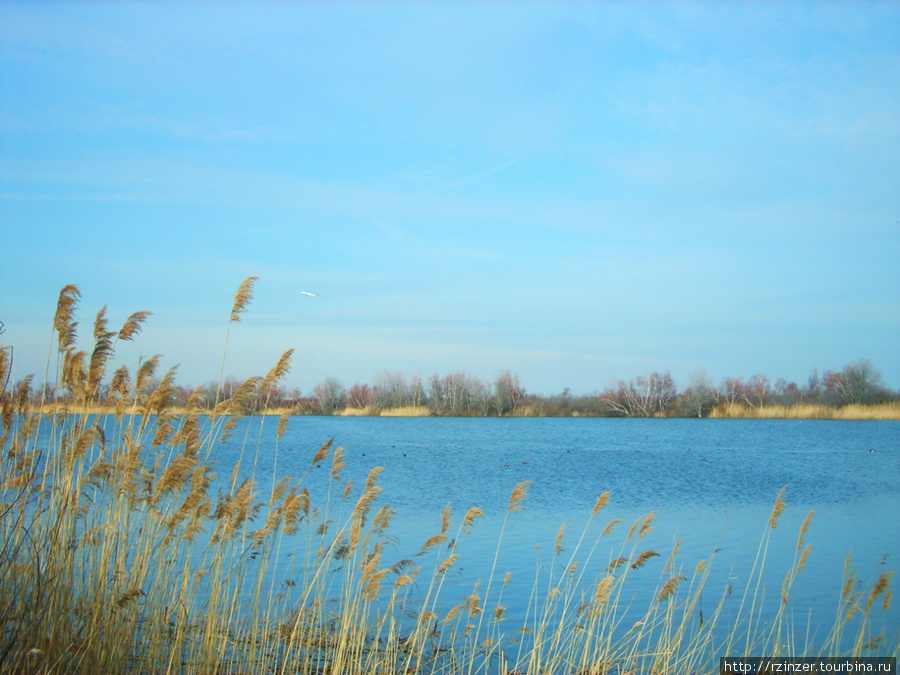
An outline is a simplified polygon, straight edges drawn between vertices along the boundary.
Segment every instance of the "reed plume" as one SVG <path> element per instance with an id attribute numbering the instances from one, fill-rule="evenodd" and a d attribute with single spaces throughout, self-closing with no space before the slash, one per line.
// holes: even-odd
<path id="1" fill-rule="evenodd" d="M 11 358 L 12 348 L 7 346 L 0 346 L 0 398 L 4 394 L 8 385 L 9 379 L 11 372 Z"/>
<path id="2" fill-rule="evenodd" d="M 317 452 L 312 459 L 311 466 L 315 466 L 320 462 L 327 456 L 329 448 L 330 448 L 334 441 L 334 437 L 325 443 Z"/>
<path id="3" fill-rule="evenodd" d="M 113 353 L 113 339 L 117 334 L 107 330 L 108 322 L 106 315 L 107 306 L 104 305 L 98 313 L 95 320 L 93 332 L 94 336 L 95 346 L 91 356 L 88 374 L 88 385 L 89 397 L 93 398 L 99 389 L 107 364 Z"/>
<path id="4" fill-rule="evenodd" d="M 366 489 L 360 497 L 353 511 L 352 517 L 362 519 L 368 513 L 377 497 L 383 490 L 380 486 L 373 485 L 372 487 Z"/>
<path id="5" fill-rule="evenodd" d="M 428 550 L 448 540 L 447 536 L 441 535 L 434 535 L 427 540 L 419 552 L 415 557 L 420 557 L 425 554 Z"/>
<path id="6" fill-rule="evenodd" d="M 610 498 L 610 494 L 609 491 L 606 491 L 598 498 L 592 511 L 592 517 L 597 515 L 608 503 Z"/>
<path id="7" fill-rule="evenodd" d="M 459 554 L 452 554 L 442 562 L 438 568 L 437 573 L 439 575 L 444 575 L 455 563 L 459 557 Z"/>
<path id="8" fill-rule="evenodd" d="M 628 563 L 628 557 L 620 556 L 609 564 L 606 569 L 607 572 L 611 572 L 625 564 Z"/>
<path id="9" fill-rule="evenodd" d="M 511 495 L 507 512 L 509 513 L 520 510 L 525 508 L 522 503 L 527 497 L 527 491 L 531 481 L 525 481 L 517 484 Z"/>
<path id="10" fill-rule="evenodd" d="M 680 582 L 687 578 L 681 575 L 680 575 L 676 575 L 669 578 L 657 596 L 657 601 L 661 602 L 670 598 L 676 591 Z"/>
<path id="11" fill-rule="evenodd" d="M 135 381 L 135 396 L 142 392 L 145 387 L 152 379 L 159 364 L 160 358 L 158 354 L 147 360 L 142 362 L 138 369 Z"/>
<path id="12" fill-rule="evenodd" d="M 290 362 L 294 349 L 287 349 L 280 357 L 276 365 L 270 370 L 262 381 L 259 386 L 260 397 L 269 397 L 276 386 L 278 382 L 282 381 L 290 370 Z"/>
<path id="13" fill-rule="evenodd" d="M 290 418 L 290 415 L 287 413 L 283 413 L 279 418 L 276 434 L 276 438 L 279 442 L 281 440 L 284 434 L 287 429 Z"/>
<path id="14" fill-rule="evenodd" d="M 870 611 L 872 606 L 879 596 L 887 591 L 890 584 L 891 577 L 895 574 L 894 570 L 889 572 L 882 572 L 879 576 L 878 580 L 869 593 L 866 604 L 866 614 Z"/>
<path id="15" fill-rule="evenodd" d="M 375 486 L 378 476 L 383 472 L 383 467 L 375 467 L 371 469 L 367 477 L 365 488 L 366 492 L 371 489 Z"/>
<path id="16" fill-rule="evenodd" d="M 799 551 L 803 546 L 805 542 L 804 538 L 810 527 L 812 519 L 816 512 L 815 510 L 808 511 L 808 513 L 801 526 L 798 537 L 797 550 Z"/>
<path id="17" fill-rule="evenodd" d="M 253 297 L 254 286 L 259 277 L 255 276 L 250 276 L 240 284 L 234 298 L 230 320 L 232 322 L 239 322 L 241 314 L 245 312 Z"/>
<path id="18" fill-rule="evenodd" d="M 562 552 L 562 541 L 564 534 L 566 526 L 565 521 L 561 526 L 556 536 L 554 547 L 554 553 L 558 555 L 558 554 Z"/>
<path id="19" fill-rule="evenodd" d="M 81 294 L 77 286 L 69 284 L 65 286 L 60 292 L 58 300 L 56 313 L 54 319 L 54 328 L 58 336 L 58 352 L 64 352 L 75 345 L 77 322 L 74 321 L 74 312 Z"/>
<path id="20" fill-rule="evenodd" d="M 787 487 L 783 487 L 778 493 L 768 524 L 770 528 L 774 529 L 777 527 L 779 519 L 783 513 L 786 505 L 783 499 L 783 495 Z"/>
<path id="21" fill-rule="evenodd" d="M 480 508 L 476 507 L 472 507 L 465 515 L 463 519 L 463 528 L 470 528 L 473 524 L 476 518 L 483 518 L 483 513 Z"/>
<path id="22" fill-rule="evenodd" d="M 643 522 L 641 526 L 639 535 L 639 539 L 643 539 L 646 534 L 653 529 L 654 529 L 651 525 L 653 521 L 658 513 L 656 510 L 647 515 Z"/>
<path id="23" fill-rule="evenodd" d="M 143 325 L 152 313 L 148 311 L 140 311 L 132 314 L 127 320 L 118 334 L 118 340 L 125 341 L 132 341 L 142 331 Z"/>
<path id="24" fill-rule="evenodd" d="M 74 347 L 69 347 L 65 352 L 63 361 L 62 382 L 64 388 L 78 401 L 83 401 L 87 392 L 87 385 L 88 371 L 86 363 L 87 353 L 83 351 L 76 351 Z"/>
<path id="25" fill-rule="evenodd" d="M 334 480 L 340 480 L 340 471 L 345 468 L 344 455 L 345 448 L 341 446 L 334 451 L 332 459 L 331 476 Z"/>
<path id="26" fill-rule="evenodd" d="M 632 570 L 636 570 L 644 566 L 648 560 L 654 557 L 659 557 L 660 554 L 656 552 L 651 550 L 643 551 L 636 560 L 630 566 Z"/>
<path id="27" fill-rule="evenodd" d="M 600 605 L 606 604 L 609 599 L 611 590 L 616 581 L 615 577 L 610 575 L 600 581 L 595 591 L 593 600 L 595 604 Z"/>
<path id="28" fill-rule="evenodd" d="M 445 535 L 448 529 L 450 524 L 450 520 L 451 508 L 449 502 L 443 511 L 441 515 L 441 534 Z"/>
<path id="29" fill-rule="evenodd" d="M 618 519 L 614 519 L 605 527 L 601 534 L 601 537 L 608 535 L 612 532 L 616 525 L 620 524 L 625 521 Z M 628 538 L 630 539 L 631 534 Z"/>
<path id="30" fill-rule="evenodd" d="M 678 540 L 675 544 L 671 553 L 665 565 L 663 573 L 668 573 L 671 569 L 674 564 L 675 559 L 680 548 L 683 540 Z"/>

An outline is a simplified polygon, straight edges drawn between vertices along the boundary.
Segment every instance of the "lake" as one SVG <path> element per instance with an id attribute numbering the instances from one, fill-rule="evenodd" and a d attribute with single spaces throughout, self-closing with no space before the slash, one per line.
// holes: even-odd
<path id="1" fill-rule="evenodd" d="M 586 539 L 591 546 L 612 518 L 624 520 L 611 535 L 602 538 L 583 576 L 595 584 L 611 560 L 628 553 L 635 541 L 624 542 L 634 520 L 656 510 L 658 514 L 637 549 L 660 553 L 634 575 L 636 608 L 660 586 L 665 563 L 676 541 L 682 541 L 675 564 L 687 576 L 715 550 L 708 612 L 726 588 L 744 589 L 778 492 L 783 487 L 787 507 L 771 539 L 763 579 L 767 596 L 777 601 L 784 576 L 795 560 L 798 530 L 810 510 L 816 511 L 806 539 L 812 549 L 790 599 L 803 636 L 809 627 L 813 642 L 832 626 L 839 606 L 845 558 L 851 550 L 858 577 L 866 590 L 882 570 L 896 568 L 900 559 L 900 422 L 645 419 L 293 417 L 275 453 L 276 419 L 247 418 L 228 443 L 215 448 L 212 455 L 220 476 L 228 476 L 243 442 L 246 467 L 259 446 L 257 478 L 262 496 L 267 495 L 273 473 L 298 478 L 306 472 L 316 451 L 330 438 L 347 449 L 343 479 L 353 481 L 352 508 L 371 468 L 381 465 L 379 504 L 389 503 L 397 513 L 389 530 L 397 540 L 385 560 L 411 558 L 428 538 L 440 532 L 440 514 L 449 502 L 453 513 L 452 533 L 469 507 L 480 507 L 486 516 L 456 543 L 460 559 L 448 577 L 447 602 L 462 602 L 477 579 L 489 577 L 512 489 L 520 482 L 531 482 L 523 510 L 509 514 L 496 565 L 498 579 L 511 573 L 502 598 L 511 625 L 524 618 L 537 575 L 554 564 L 554 544 L 561 525 L 567 523 L 559 560 L 568 562 L 599 495 L 609 490 L 610 502 L 590 525 Z M 885 614 L 878 610 L 873 629 L 894 646 L 900 634 L 900 603 L 894 603 Z M 321 502 L 330 482 L 330 456 L 305 477 L 315 504 Z M 585 546 L 573 558 L 585 560 Z"/>

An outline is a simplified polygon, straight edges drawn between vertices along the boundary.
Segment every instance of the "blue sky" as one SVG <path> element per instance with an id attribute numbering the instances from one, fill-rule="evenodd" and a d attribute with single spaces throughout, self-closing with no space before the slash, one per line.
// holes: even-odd
<path id="1" fill-rule="evenodd" d="M 489 381 L 507 368 L 533 393 L 588 393 L 654 370 L 669 370 L 681 387 L 698 368 L 713 378 L 762 374 L 805 382 L 811 368 L 834 369 L 861 358 L 870 358 L 892 388 L 900 386 L 900 9 L 898 3 L 300 3 L 4 2 L 0 4 L 0 313 L 16 355 L 16 376 L 44 372 L 56 299 L 63 284 L 79 285 L 82 347 L 87 349 L 93 316 L 106 303 L 114 326 L 139 309 L 155 313 L 137 343 L 120 349 L 120 361 L 134 369 L 140 357 L 160 353 L 165 367 L 179 364 L 179 383 L 200 384 L 218 376 L 233 292 L 248 275 L 259 275 L 254 302 L 231 333 L 226 371 L 241 377 L 265 373 L 287 347 L 297 349 L 288 382 L 306 392 L 329 375 L 350 385 L 389 371 L 422 376 L 462 371 Z"/>

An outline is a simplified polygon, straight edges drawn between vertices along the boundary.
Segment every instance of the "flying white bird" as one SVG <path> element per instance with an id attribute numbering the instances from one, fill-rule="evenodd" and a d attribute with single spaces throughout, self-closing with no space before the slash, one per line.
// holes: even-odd
<path id="1" fill-rule="evenodd" d="M 303 295 L 311 297 L 317 297 L 317 294 L 305 291 L 303 291 L 299 292 Z"/>

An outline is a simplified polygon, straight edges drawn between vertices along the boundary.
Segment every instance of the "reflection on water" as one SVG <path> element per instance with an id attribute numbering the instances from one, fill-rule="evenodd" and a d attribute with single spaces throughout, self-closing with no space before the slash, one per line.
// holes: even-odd
<path id="1" fill-rule="evenodd" d="M 414 556 L 427 538 L 440 532 L 440 514 L 449 502 L 454 512 L 453 532 L 468 508 L 479 506 L 486 516 L 459 543 L 460 561 L 448 578 L 448 603 L 461 602 L 477 579 L 488 579 L 512 488 L 522 481 L 531 482 L 525 511 L 510 514 L 496 566 L 498 576 L 512 574 L 503 596 L 511 621 L 523 615 L 541 569 L 585 558 L 588 550 L 612 518 L 625 521 L 596 550 L 583 579 L 595 582 L 612 559 L 630 552 L 632 544 L 624 541 L 632 522 L 651 511 L 659 512 L 638 549 L 661 553 L 632 578 L 650 596 L 659 586 L 664 564 L 676 541 L 682 541 L 677 559 L 690 576 L 697 563 L 718 549 L 710 579 L 710 610 L 727 586 L 745 587 L 777 493 L 784 486 L 787 505 L 767 555 L 765 586 L 777 598 L 784 575 L 794 562 L 798 531 L 809 510 L 817 511 L 806 539 L 812 546 L 810 558 L 794 589 L 793 600 L 801 625 L 825 630 L 833 624 L 840 596 L 843 565 L 849 550 L 862 580 L 869 581 L 886 567 L 896 568 L 900 551 L 900 422 L 692 420 L 355 418 L 293 418 L 277 452 L 277 476 L 303 476 L 315 452 L 329 437 L 347 448 L 344 479 L 353 481 L 357 495 L 371 467 L 382 466 L 380 503 L 390 503 L 397 514 L 391 526 L 397 560 Z M 275 420 L 264 421 L 257 472 L 261 495 L 266 495 L 273 474 Z M 312 469 L 306 481 L 316 505 L 330 482 L 330 459 Z M 212 453 L 220 475 L 227 477 L 239 451 L 237 439 Z M 587 545 L 572 556 L 598 495 L 609 490 L 611 502 L 588 526 Z M 886 639 L 898 634 L 900 610 L 895 604 L 885 616 Z M 567 526 L 558 560 L 554 562 L 554 541 L 563 521 Z M 256 452 L 259 418 L 242 422 L 253 426 L 252 452 Z"/>

